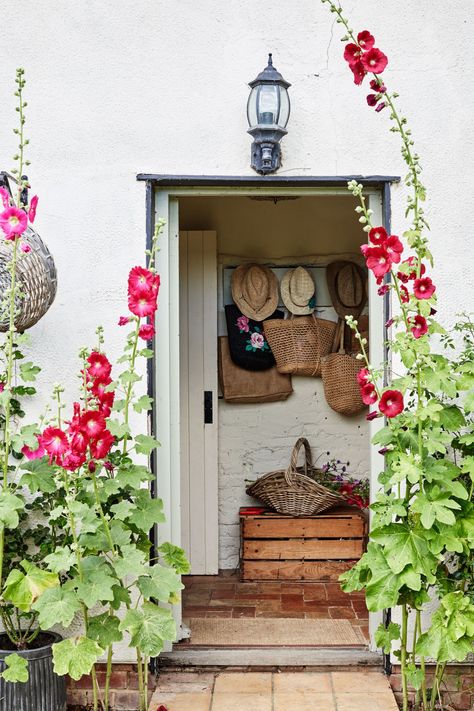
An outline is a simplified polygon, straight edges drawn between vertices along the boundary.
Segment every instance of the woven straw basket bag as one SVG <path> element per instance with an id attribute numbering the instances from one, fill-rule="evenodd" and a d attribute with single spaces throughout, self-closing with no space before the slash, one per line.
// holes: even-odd
<path id="1" fill-rule="evenodd" d="M 313 515 L 344 502 L 344 497 L 320 484 L 302 472 L 314 471 L 310 446 L 307 438 L 299 438 L 293 449 L 288 469 L 271 472 L 261 477 L 247 488 L 247 494 L 256 498 L 279 513 L 295 516 Z M 303 468 L 298 468 L 298 455 L 302 446 L 305 451 L 305 463 Z"/>
<path id="2" fill-rule="evenodd" d="M 341 414 L 349 416 L 357 414 L 365 408 L 360 395 L 360 390 L 357 380 L 357 375 L 361 367 L 360 363 L 355 356 L 347 353 L 344 346 L 344 322 L 341 318 L 338 324 L 336 335 L 334 341 L 336 349 L 339 341 L 339 351 L 331 353 L 323 358 L 321 366 L 324 391 L 327 403 L 333 410 Z"/>
<path id="3" fill-rule="evenodd" d="M 264 332 L 275 358 L 277 370 L 281 373 L 305 376 L 321 377 L 321 357 L 331 352 L 336 326 L 333 322 L 311 316 L 301 316 L 283 320 L 279 319 L 271 319 L 264 322 Z"/>

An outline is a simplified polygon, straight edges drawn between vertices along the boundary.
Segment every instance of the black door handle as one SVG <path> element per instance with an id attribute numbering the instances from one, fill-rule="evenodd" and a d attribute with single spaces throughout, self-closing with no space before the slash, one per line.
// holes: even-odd
<path id="1" fill-rule="evenodd" d="M 204 391 L 204 424 L 213 424 L 213 395 L 212 391 Z"/>

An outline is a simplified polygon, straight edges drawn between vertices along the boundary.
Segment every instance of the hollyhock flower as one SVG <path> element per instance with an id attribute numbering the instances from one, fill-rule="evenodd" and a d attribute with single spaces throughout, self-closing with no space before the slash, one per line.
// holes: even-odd
<path id="1" fill-rule="evenodd" d="M 370 241 L 373 244 L 380 246 L 388 239 L 388 235 L 384 227 L 381 226 L 377 227 L 373 227 L 370 231 L 368 236 Z"/>
<path id="2" fill-rule="evenodd" d="M 241 332 L 249 333 L 249 319 L 246 315 L 241 315 L 241 316 L 237 318 L 236 324 L 240 331 Z"/>
<path id="3" fill-rule="evenodd" d="M 377 74 L 382 73 L 385 69 L 388 63 L 388 59 L 385 54 L 377 48 L 373 47 L 362 55 L 361 60 L 362 65 L 366 72 L 371 72 Z"/>
<path id="4" fill-rule="evenodd" d="M 382 416 L 380 412 L 374 411 L 373 411 L 366 415 L 366 419 L 367 421 L 371 421 L 378 418 Z"/>
<path id="5" fill-rule="evenodd" d="M 106 460 L 103 464 L 106 471 L 110 473 L 114 471 L 114 465 L 108 460 Z"/>
<path id="6" fill-rule="evenodd" d="M 365 51 L 367 51 L 373 48 L 375 43 L 375 38 L 369 31 L 365 30 L 358 33 L 357 37 L 357 41 L 360 47 Z"/>
<path id="7" fill-rule="evenodd" d="M 383 247 L 373 247 L 366 251 L 366 262 L 368 269 L 372 270 L 376 277 L 382 277 L 391 270 L 391 258 Z"/>
<path id="8" fill-rule="evenodd" d="M 380 411 L 388 418 L 393 418 L 400 414 L 404 408 L 403 394 L 397 390 L 387 390 L 382 395 L 380 399 L 379 406 Z"/>
<path id="9" fill-rule="evenodd" d="M 354 77 L 354 83 L 357 85 L 361 85 L 367 73 L 361 61 L 358 61 L 349 65 Z"/>
<path id="10" fill-rule="evenodd" d="M 385 326 L 387 329 L 391 327 L 393 324 L 395 319 L 391 318 L 386 321 Z"/>
<path id="11" fill-rule="evenodd" d="M 130 322 L 130 318 L 126 316 L 120 316 L 119 319 L 118 324 L 119 326 L 123 326 L 129 323 Z"/>
<path id="12" fill-rule="evenodd" d="M 255 332 L 251 334 L 250 339 L 251 344 L 254 348 L 259 349 L 263 349 L 265 344 L 265 340 L 263 335 L 260 333 Z"/>
<path id="13" fill-rule="evenodd" d="M 384 455 L 391 451 L 388 447 L 384 447 L 379 450 L 378 451 L 379 454 Z"/>
<path id="14" fill-rule="evenodd" d="M 4 188 L 0 186 L 0 196 L 4 209 L 6 209 L 11 206 L 10 205 L 10 195 L 8 191 Z"/>
<path id="15" fill-rule="evenodd" d="M 73 454 L 80 455 L 85 454 L 87 447 L 89 443 L 89 437 L 85 432 L 79 431 L 73 435 L 71 442 L 71 450 Z"/>
<path id="16" fill-rule="evenodd" d="M 399 288 L 400 288 L 400 298 L 402 303 L 408 303 L 410 298 L 409 293 L 406 287 L 405 287 L 402 283 Z"/>
<path id="17" fill-rule="evenodd" d="M 31 252 L 31 246 L 25 242 L 21 242 L 20 247 L 20 248 L 22 252 L 27 253 Z"/>
<path id="18" fill-rule="evenodd" d="M 92 439 L 97 439 L 106 428 L 105 417 L 99 411 L 91 410 L 83 413 L 80 419 L 80 427 L 82 432 Z"/>
<path id="19" fill-rule="evenodd" d="M 370 371 L 366 368 L 362 368 L 357 374 L 357 381 L 360 386 L 362 386 L 366 385 L 369 381 L 370 375 Z"/>
<path id="20" fill-rule="evenodd" d="M 151 324 L 142 324 L 139 329 L 138 333 L 139 337 L 146 341 L 151 340 L 155 334 L 155 330 L 153 325 Z"/>
<path id="21" fill-rule="evenodd" d="M 102 459 L 107 456 L 114 442 L 114 436 L 106 428 L 98 438 L 91 442 L 90 447 L 91 454 L 94 459 Z"/>
<path id="22" fill-rule="evenodd" d="M 423 277 L 415 279 L 414 284 L 414 294 L 418 300 L 429 299 L 435 293 L 436 287 L 432 282 L 431 278 L 427 277 Z"/>
<path id="23" fill-rule="evenodd" d="M 160 277 L 148 269 L 138 266 L 131 269 L 128 279 L 128 294 L 158 294 L 160 283 Z"/>
<path id="24" fill-rule="evenodd" d="M 385 295 L 389 290 L 390 289 L 390 285 L 388 284 L 384 284 L 378 288 L 378 295 L 381 296 Z"/>
<path id="25" fill-rule="evenodd" d="M 90 473 L 94 473 L 95 472 L 97 467 L 95 462 L 93 461 L 89 461 L 88 465 L 88 469 Z"/>
<path id="26" fill-rule="evenodd" d="M 410 321 L 415 325 L 410 329 L 413 335 L 416 339 L 420 338 L 428 332 L 428 327 L 426 319 L 422 315 L 417 315 Z"/>
<path id="27" fill-rule="evenodd" d="M 109 417 L 115 398 L 115 392 L 112 390 L 106 390 L 107 386 L 113 381 L 109 378 L 104 381 L 95 380 L 91 388 L 91 393 L 94 395 L 98 402 L 100 411 L 105 417 Z"/>
<path id="28" fill-rule="evenodd" d="M 46 452 L 38 435 L 36 435 L 38 442 L 37 449 L 32 449 L 26 445 L 20 450 L 28 460 L 33 460 L 38 459 L 44 456 Z"/>
<path id="29" fill-rule="evenodd" d="M 0 226 L 5 234 L 6 239 L 14 241 L 17 237 L 25 231 L 27 226 L 27 217 L 24 211 L 14 206 L 8 208 L 1 213 L 0 214 Z"/>
<path id="30" fill-rule="evenodd" d="M 373 94 L 370 94 L 366 96 L 367 104 L 371 107 L 377 106 L 376 105 L 378 101 L 377 95 Z"/>
<path id="31" fill-rule="evenodd" d="M 54 427 L 47 427 L 40 437 L 40 443 L 49 455 L 50 462 L 55 461 L 59 464 L 61 456 L 67 452 L 69 448 L 68 440 L 66 434 L 61 429 Z"/>
<path id="32" fill-rule="evenodd" d="M 371 383 L 367 383 L 366 385 L 362 386 L 360 390 L 361 398 L 364 404 L 369 405 L 374 404 L 378 399 L 376 391 L 374 385 Z"/>
<path id="33" fill-rule="evenodd" d="M 350 65 L 354 64 L 359 61 L 363 53 L 361 48 L 357 44 L 353 43 L 350 43 L 345 46 L 344 51 L 344 58 L 346 62 Z"/>
<path id="34" fill-rule="evenodd" d="M 401 254 L 403 251 L 403 245 L 398 237 L 394 235 L 388 237 L 383 246 L 389 255 L 392 262 L 395 263 L 399 263 L 401 258 Z"/>
<path id="35" fill-rule="evenodd" d="M 29 206 L 28 214 L 28 218 L 31 223 L 33 223 L 35 219 L 38 201 L 39 197 L 35 195 L 31 199 Z"/>
<path id="36" fill-rule="evenodd" d="M 62 467 L 69 471 L 75 471 L 85 463 L 86 458 L 85 454 L 76 453 L 69 451 L 62 457 L 61 464 Z"/>
<path id="37" fill-rule="evenodd" d="M 386 93 L 387 89 L 385 85 L 380 81 L 377 79 L 372 79 L 370 82 L 370 88 L 375 91 L 379 93 Z"/>
<path id="38" fill-rule="evenodd" d="M 99 352 L 93 351 L 86 360 L 90 364 L 87 368 L 87 372 L 90 377 L 102 380 L 109 378 L 112 369 L 112 365 L 104 354 Z"/>
<path id="39" fill-rule="evenodd" d="M 155 295 L 140 294 L 130 293 L 128 299 L 128 305 L 131 312 L 135 315 L 141 318 L 151 316 L 155 313 L 157 306 L 157 296 Z"/>
<path id="40" fill-rule="evenodd" d="M 375 111 L 378 113 L 384 109 L 387 105 L 385 102 L 381 102 L 376 106 Z"/>

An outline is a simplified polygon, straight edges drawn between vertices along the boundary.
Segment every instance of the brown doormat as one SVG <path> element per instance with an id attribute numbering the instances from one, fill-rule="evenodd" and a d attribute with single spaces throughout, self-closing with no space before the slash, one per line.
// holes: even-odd
<path id="1" fill-rule="evenodd" d="M 242 618 L 231 619 L 225 618 L 193 618 L 188 621 L 191 631 L 191 646 L 254 646 L 258 647 L 269 646 L 328 647 L 366 646 L 366 642 L 363 635 L 358 628 L 354 628 L 349 621 L 344 619 Z"/>

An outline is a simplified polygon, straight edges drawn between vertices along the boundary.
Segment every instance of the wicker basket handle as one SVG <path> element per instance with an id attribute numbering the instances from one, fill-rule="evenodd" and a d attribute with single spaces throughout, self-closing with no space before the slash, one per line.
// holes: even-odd
<path id="1" fill-rule="evenodd" d="M 312 468 L 313 463 L 312 460 L 312 455 L 310 445 L 307 439 L 302 437 L 297 440 L 294 446 L 292 453 L 289 467 L 285 472 L 285 479 L 288 485 L 293 485 L 293 475 L 296 471 L 298 462 L 299 451 L 303 445 L 305 452 L 305 461 L 304 465 L 306 474 L 309 468 Z"/>

